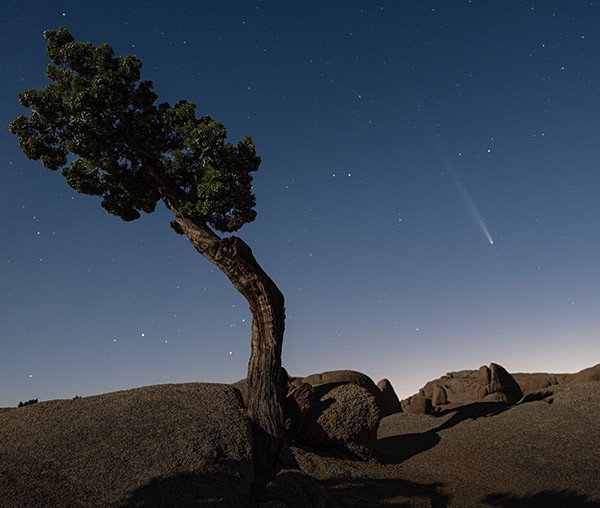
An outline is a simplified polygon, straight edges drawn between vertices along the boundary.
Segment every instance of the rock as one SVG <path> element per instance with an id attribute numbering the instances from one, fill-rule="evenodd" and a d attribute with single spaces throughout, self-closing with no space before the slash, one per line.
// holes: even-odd
<path id="1" fill-rule="evenodd" d="M 248 395 L 248 391 L 247 380 L 248 379 L 244 378 L 234 383 L 232 383 L 232 386 L 236 388 L 240 393 L 242 401 L 243 407 L 247 407 Z"/>
<path id="2" fill-rule="evenodd" d="M 448 403 L 448 397 L 446 391 L 444 387 L 440 385 L 436 385 L 434 388 L 431 401 L 433 406 L 442 406 Z"/>
<path id="3" fill-rule="evenodd" d="M 428 411 L 427 403 L 422 398 L 430 400 L 433 411 L 440 411 L 480 401 L 496 401 L 514 405 L 525 396 L 545 389 L 552 386 L 573 383 L 600 380 L 600 364 L 591 367 L 574 374 L 524 373 L 509 374 L 502 366 L 492 363 L 489 367 L 483 366 L 476 370 L 465 370 L 449 373 L 437 379 L 430 381 L 416 394 L 401 402 L 401 406 L 405 411 L 416 412 Z"/>
<path id="4" fill-rule="evenodd" d="M 525 395 L 543 390 L 546 388 L 557 385 L 565 385 L 573 382 L 577 383 L 600 380 L 600 364 L 584 369 L 574 374 L 564 373 L 555 374 L 553 373 L 521 373 L 513 374 L 513 376 L 520 386 Z"/>
<path id="5" fill-rule="evenodd" d="M 412 396 L 402 402 L 402 408 L 404 412 L 409 413 L 426 414 L 430 414 L 432 410 L 432 405 L 431 400 L 421 395 L 416 395 Z"/>
<path id="6" fill-rule="evenodd" d="M 450 372 L 440 378 L 430 381 L 416 394 L 402 401 L 401 405 L 404 411 L 415 413 L 427 414 L 433 411 L 436 411 L 453 408 L 461 405 L 471 403 L 477 399 L 477 389 L 479 388 L 478 375 L 478 371 L 470 370 L 464 370 L 462 371 Z"/>
<path id="7" fill-rule="evenodd" d="M 380 419 L 378 407 L 374 396 L 361 386 L 349 383 L 335 386 L 328 384 L 315 387 L 304 422 L 297 435 L 297 442 L 311 446 L 328 450 L 341 455 L 366 460 L 375 459 L 377 455 L 377 431 Z"/>
<path id="8" fill-rule="evenodd" d="M 379 408 L 381 418 L 385 417 L 398 412 L 402 411 L 399 400 L 392 385 L 388 379 L 382 379 L 376 385 L 382 395 Z"/>
<path id="9" fill-rule="evenodd" d="M 433 403 L 434 398 L 440 398 L 440 401 L 444 400 L 441 390 L 445 393 L 445 401 L 442 406 L 450 404 L 457 405 L 472 403 L 476 398 L 476 392 L 479 386 L 478 377 L 478 371 L 470 370 L 461 370 L 463 371 L 450 372 L 438 379 L 428 382 L 422 390 L 420 390 L 419 394 L 431 400 L 433 406 L 437 407 L 439 405 Z"/>
<path id="10" fill-rule="evenodd" d="M 480 385 L 483 386 L 489 385 L 492 379 L 491 376 L 491 371 L 488 367 L 484 365 L 479 368 L 478 373 L 478 380 Z"/>
<path id="11" fill-rule="evenodd" d="M 335 386 L 349 383 L 358 385 L 366 389 L 369 393 L 375 397 L 378 406 L 381 414 L 385 413 L 385 402 L 381 391 L 370 377 L 360 372 L 351 370 L 336 370 L 313 374 L 303 378 L 293 378 L 292 384 L 297 385 L 303 383 L 307 383 L 315 387 L 329 384 L 330 388 Z"/>
<path id="12" fill-rule="evenodd" d="M 243 412 L 238 392 L 228 385 L 191 383 L 147 387 L 72 400 L 42 402 L 0 414 L 0 507 L 54 508 L 59 507 L 113 508 L 128 506 L 247 506 L 253 474 L 252 446 L 249 421 Z"/>
<path id="13" fill-rule="evenodd" d="M 491 401 L 504 402 L 510 405 L 516 404 L 524 395 L 520 387 L 513 377 L 501 366 L 492 362 L 489 367 L 482 366 L 479 370 L 479 382 L 480 386 L 477 392 L 478 399 L 486 401 Z"/>
<path id="14" fill-rule="evenodd" d="M 584 369 L 577 373 L 572 375 L 571 382 L 579 383 L 583 382 L 596 381 L 600 381 L 600 363 L 592 367 Z"/>
<path id="15" fill-rule="evenodd" d="M 478 410 L 476 406 L 431 417 L 398 413 L 381 421 L 379 432 L 382 463 L 399 465 L 398 476 L 411 487 L 428 485 L 427 494 L 436 494 L 420 503 L 414 497 L 405 503 L 391 503 L 389 497 L 382 498 L 378 506 L 433 506 L 453 508 L 491 507 L 500 508 L 600 508 L 600 484 L 599 480 L 600 450 L 596 444 L 600 431 L 600 382 L 570 383 L 552 388 L 552 396 L 517 405 L 506 411 L 496 411 L 492 405 L 484 405 Z M 384 487 L 399 486 L 390 479 Z M 428 488 L 433 485 L 438 486 L 435 491 Z M 350 507 L 361 503 L 348 503 Z M 377 504 L 364 503 L 364 507 Z M 349 498 L 338 497 L 343 502 Z"/>
<path id="16" fill-rule="evenodd" d="M 346 384 L 350 383 L 358 385 L 364 388 L 375 397 L 379 399 L 381 396 L 381 392 L 370 377 L 360 372 L 351 370 L 338 370 L 334 371 L 327 371 L 310 375 L 306 377 L 302 378 L 302 382 L 307 383 L 315 387 L 330 384 Z"/>
<path id="17" fill-rule="evenodd" d="M 266 485 L 265 500 L 256 504 L 256 508 L 305 508 L 309 507 L 320 508 L 341 508 L 344 506 L 332 496 L 324 486 L 315 479 L 308 475 L 297 469 L 283 469 L 278 473 L 277 477 Z"/>
<path id="18" fill-rule="evenodd" d="M 305 382 L 300 385 L 291 388 L 286 397 L 284 403 L 284 409 L 286 420 L 286 433 L 288 438 L 294 440 L 304 424 L 310 406 L 314 391 L 313 387 Z"/>
<path id="19" fill-rule="evenodd" d="M 518 382 L 524 395 L 526 395 L 540 391 L 548 387 L 564 383 L 569 375 L 565 374 L 536 373 L 526 374 L 518 373 L 520 374 L 513 374 L 513 378 Z"/>
<path id="20" fill-rule="evenodd" d="M 497 401 L 515 405 L 524 395 L 518 383 L 502 366 L 492 363 L 489 367 L 483 366 L 476 370 L 466 370 L 451 372 L 437 379 L 430 381 L 415 395 L 401 402 L 403 410 L 409 412 L 426 414 L 432 411 L 436 412 L 480 401 Z"/>

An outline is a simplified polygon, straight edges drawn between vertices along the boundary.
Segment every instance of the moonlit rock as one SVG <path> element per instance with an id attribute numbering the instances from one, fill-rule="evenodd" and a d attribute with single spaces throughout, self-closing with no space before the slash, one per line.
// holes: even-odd
<path id="1" fill-rule="evenodd" d="M 26 507 L 47 508 L 74 506 L 99 507 L 134 506 L 216 506 L 247 507 L 253 475 L 252 443 L 250 422 L 241 408 L 239 393 L 232 386 L 209 383 L 189 383 L 152 386 L 71 400 L 57 400 L 31 405 L 23 409 L 0 412 L 0 472 L 0 508 Z"/>
<path id="2" fill-rule="evenodd" d="M 365 460 L 371 460 L 377 458 L 377 434 L 380 418 L 380 413 L 375 397 L 360 385 L 350 383 L 341 385 L 327 384 L 316 387 L 311 395 L 309 407 L 304 421 L 295 438 L 300 442 L 315 447 L 324 447 L 329 450 L 333 450 L 345 457 L 350 457 Z"/>

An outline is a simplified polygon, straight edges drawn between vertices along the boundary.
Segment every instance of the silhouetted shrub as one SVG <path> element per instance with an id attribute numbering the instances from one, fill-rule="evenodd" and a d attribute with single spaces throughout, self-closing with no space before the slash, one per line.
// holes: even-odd
<path id="1" fill-rule="evenodd" d="M 17 407 L 20 408 L 29 405 L 33 404 L 38 403 L 38 399 L 31 399 L 31 400 L 24 402 L 21 401 L 18 405 Z"/>

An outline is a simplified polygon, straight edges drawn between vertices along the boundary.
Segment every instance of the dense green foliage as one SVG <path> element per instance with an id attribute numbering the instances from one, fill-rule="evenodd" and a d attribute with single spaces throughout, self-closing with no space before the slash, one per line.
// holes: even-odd
<path id="1" fill-rule="evenodd" d="M 20 115 L 11 122 L 9 130 L 20 137 L 20 147 L 29 158 L 40 161 L 50 170 L 60 169 L 68 184 L 80 193 L 102 196 L 102 206 L 109 212 L 127 221 L 139 218 L 141 212 L 152 213 L 161 198 L 170 206 L 192 219 L 226 232 L 234 231 L 255 218 L 255 200 L 252 190 L 252 172 L 257 170 L 260 162 L 251 139 L 247 137 L 235 146 L 226 142 L 226 130 L 222 124 L 207 116 L 196 118 L 194 102 L 181 101 L 173 107 L 166 103 L 157 104 L 152 82 L 140 80 L 141 62 L 136 56 L 115 57 L 112 48 L 106 44 L 96 47 L 90 43 L 76 42 L 66 28 L 43 32 L 47 41 L 47 54 L 51 61 L 45 72 L 52 82 L 40 90 L 26 90 L 19 95 L 20 103 L 31 110 L 29 117 Z"/>

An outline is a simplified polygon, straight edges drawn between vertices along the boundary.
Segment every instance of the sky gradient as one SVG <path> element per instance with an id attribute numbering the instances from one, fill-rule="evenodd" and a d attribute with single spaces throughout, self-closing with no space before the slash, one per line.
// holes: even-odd
<path id="1" fill-rule="evenodd" d="M 97 198 L 76 194 L 60 176 L 25 158 L 6 126 L 15 115 L 27 112 L 18 105 L 17 93 L 47 84 L 44 30 L 66 26 L 77 40 L 111 44 L 118 55 L 134 53 L 143 61 L 142 79 L 152 79 L 160 102 L 195 101 L 200 115 L 208 114 L 226 124 L 231 142 L 250 134 L 263 161 L 255 177 L 258 219 L 238 232 L 285 295 L 287 316 L 282 363 L 293 376 L 335 369 L 357 369 L 377 380 L 388 377 L 402 398 L 416 392 L 429 379 L 496 361 L 512 372 L 574 372 L 600 362 L 600 141 L 600 1 L 347 1 L 307 2 L 247 1 L 158 2 L 10 1 L 3 2 L 0 63 L 4 77 L 0 85 L 0 239 L 0 406 L 15 406 L 20 400 L 68 398 L 151 384 L 192 381 L 232 382 L 245 377 L 250 350 L 250 314 L 246 303 L 224 276 L 169 227 L 170 216 L 164 207 L 129 224 L 104 212 Z"/>

